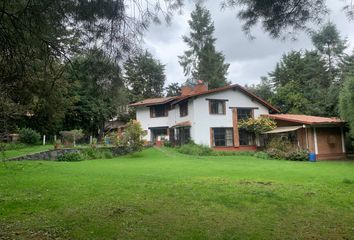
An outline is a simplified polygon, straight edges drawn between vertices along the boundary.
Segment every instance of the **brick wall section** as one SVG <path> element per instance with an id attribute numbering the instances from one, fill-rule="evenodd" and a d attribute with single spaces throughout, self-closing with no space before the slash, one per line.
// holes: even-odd
<path id="1" fill-rule="evenodd" d="M 181 89 L 181 95 L 184 96 L 192 94 L 193 90 L 191 86 L 182 86 Z"/>
<path id="2" fill-rule="evenodd" d="M 203 83 L 200 83 L 196 85 L 190 85 L 182 86 L 181 91 L 181 95 L 184 96 L 188 95 L 195 94 L 208 91 L 208 87 L 207 85 Z"/>
<path id="3" fill-rule="evenodd" d="M 234 147 L 240 147 L 239 138 L 238 123 L 237 108 L 232 108 L 232 112 L 233 126 L 233 133 Z"/>
<path id="4" fill-rule="evenodd" d="M 316 128 L 317 139 L 319 154 L 341 154 L 342 152 L 342 146 L 341 129 L 338 127 L 334 128 Z"/>

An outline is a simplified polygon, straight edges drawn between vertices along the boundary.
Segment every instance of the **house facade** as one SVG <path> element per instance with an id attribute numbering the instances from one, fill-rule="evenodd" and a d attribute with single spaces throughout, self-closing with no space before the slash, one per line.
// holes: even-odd
<path id="1" fill-rule="evenodd" d="M 130 105 L 136 108 L 136 119 L 141 123 L 142 127 L 146 132 L 145 140 L 154 143 L 164 139 L 170 141 L 175 144 L 182 144 L 186 142 L 190 139 L 196 143 L 212 147 L 217 149 L 230 150 L 255 150 L 261 144 L 259 137 L 250 132 L 245 131 L 238 128 L 238 122 L 243 119 L 254 118 L 272 113 L 278 113 L 278 110 L 262 99 L 247 90 L 240 85 L 236 84 L 212 90 L 208 90 L 206 85 L 202 83 L 195 84 L 197 85 L 183 87 L 181 96 L 161 98 L 146 99 L 140 102 L 137 102 Z"/>

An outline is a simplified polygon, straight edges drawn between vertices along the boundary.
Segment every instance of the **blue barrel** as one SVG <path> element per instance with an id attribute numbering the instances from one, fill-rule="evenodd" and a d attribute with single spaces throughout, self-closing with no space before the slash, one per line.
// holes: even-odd
<path id="1" fill-rule="evenodd" d="M 316 162 L 316 154 L 311 152 L 310 154 L 309 152 L 309 161 L 312 162 Z"/>

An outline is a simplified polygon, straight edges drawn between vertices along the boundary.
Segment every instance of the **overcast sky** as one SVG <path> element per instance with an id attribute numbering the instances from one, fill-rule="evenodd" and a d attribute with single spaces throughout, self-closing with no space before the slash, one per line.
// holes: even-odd
<path id="1" fill-rule="evenodd" d="M 220 10 L 220 1 L 213 1 L 209 0 L 204 4 L 211 13 L 215 28 L 216 45 L 217 51 L 222 51 L 226 58 L 226 62 L 230 64 L 228 78 L 232 83 L 245 84 L 255 84 L 260 82 L 260 77 L 265 75 L 274 69 L 275 65 L 280 59 L 283 54 L 293 50 L 312 49 L 313 47 L 309 36 L 304 33 L 300 33 L 297 37 L 298 41 L 273 39 L 260 28 L 252 29 L 252 34 L 257 38 L 250 40 L 241 29 L 241 23 L 236 17 L 235 11 L 230 10 Z M 151 25 L 144 38 L 145 47 L 166 66 L 167 84 L 174 82 L 184 83 L 186 79 L 183 74 L 183 70 L 178 61 L 178 56 L 183 54 L 184 50 L 187 48 L 182 39 L 182 35 L 189 35 L 189 26 L 187 21 L 190 19 L 190 14 L 194 7 L 194 3 L 187 0 L 186 6 L 183 9 L 183 14 L 174 16 L 170 25 L 163 24 L 159 25 Z M 327 19 L 336 24 L 342 36 L 348 39 L 349 49 L 353 49 L 354 43 L 354 22 L 348 22 L 344 14 L 341 10 L 343 6 L 343 2 L 339 0 L 328 0 L 328 5 L 330 9 L 330 14 Z"/>

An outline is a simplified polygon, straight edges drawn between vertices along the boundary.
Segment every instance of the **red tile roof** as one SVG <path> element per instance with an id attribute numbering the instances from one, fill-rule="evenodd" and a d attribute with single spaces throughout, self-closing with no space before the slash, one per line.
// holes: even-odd
<path id="1" fill-rule="evenodd" d="M 128 105 L 133 107 L 138 106 L 149 106 L 163 104 L 170 102 L 179 98 L 181 96 L 174 96 L 176 97 L 172 97 L 154 98 L 150 98 L 130 104 Z"/>
<path id="2" fill-rule="evenodd" d="M 281 120 L 285 121 L 298 123 L 311 125 L 322 124 L 342 124 L 345 122 L 344 121 L 338 118 L 323 117 L 295 114 L 269 114 L 267 115 L 263 115 L 263 116 L 276 120 Z"/>
<path id="3" fill-rule="evenodd" d="M 238 84 L 232 84 L 234 85 L 230 85 L 223 87 L 210 90 L 192 94 L 183 96 L 168 97 L 162 98 L 154 98 L 146 99 L 142 101 L 130 104 L 129 106 L 146 106 L 157 105 L 167 103 L 173 101 L 171 100 L 176 100 L 171 104 L 176 104 L 181 101 L 189 99 L 189 98 L 213 93 L 220 92 L 231 89 L 236 89 L 242 92 L 260 103 L 270 109 L 274 112 L 278 113 L 281 112 L 269 103 Z"/>
<path id="4" fill-rule="evenodd" d="M 187 99 L 192 97 L 209 94 L 217 92 L 219 92 L 231 89 L 237 89 L 242 92 L 249 96 L 268 108 L 278 113 L 281 112 L 269 103 L 251 92 L 245 88 L 238 84 L 232 84 L 234 85 L 230 85 L 223 87 L 210 90 L 192 94 L 184 96 L 181 96 L 175 100 L 172 104 L 175 104 L 179 102 Z"/>

